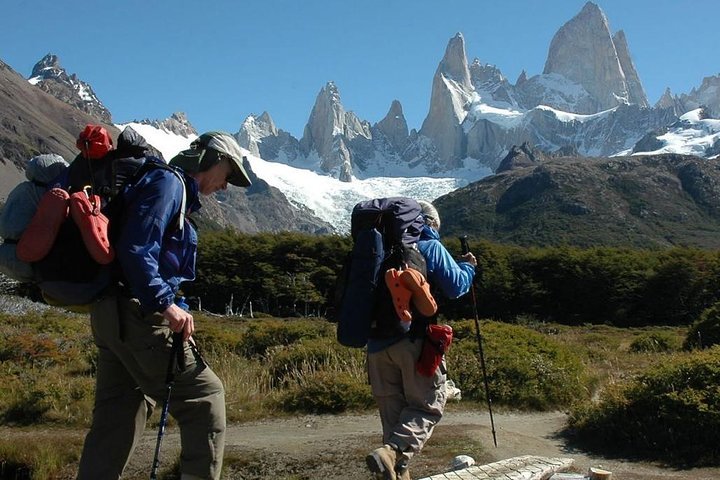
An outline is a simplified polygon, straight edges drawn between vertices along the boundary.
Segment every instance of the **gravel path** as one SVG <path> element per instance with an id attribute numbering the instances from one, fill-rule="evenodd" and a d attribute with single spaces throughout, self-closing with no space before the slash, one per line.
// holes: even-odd
<path id="1" fill-rule="evenodd" d="M 365 467 L 364 456 L 380 443 L 380 423 L 378 417 L 372 414 L 342 415 L 304 416 L 276 419 L 230 426 L 228 430 L 226 453 L 227 466 L 225 479 L 326 479 L 367 480 L 372 478 Z M 603 458 L 569 448 L 557 434 L 565 423 L 565 414 L 558 412 L 532 413 L 494 413 L 498 447 L 494 448 L 487 412 L 452 411 L 451 409 L 436 429 L 433 437 L 421 455 L 414 459 L 411 468 L 414 478 L 445 472 L 452 457 L 461 454 L 471 455 L 480 465 L 522 455 L 535 455 L 549 457 L 565 457 L 574 459 L 574 470 L 585 473 L 590 466 L 613 471 L 613 480 L 707 480 L 720 478 L 720 468 L 677 470 L 649 463 Z M 151 463 L 156 433 L 149 430 L 127 473 L 129 478 L 145 478 Z M 167 461 L 176 458 L 179 438 L 172 428 L 167 435 L 163 447 L 163 458 Z"/>

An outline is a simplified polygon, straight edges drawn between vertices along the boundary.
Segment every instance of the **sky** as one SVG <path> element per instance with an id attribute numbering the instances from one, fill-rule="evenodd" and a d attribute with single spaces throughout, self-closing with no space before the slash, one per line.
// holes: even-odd
<path id="1" fill-rule="evenodd" d="M 429 109 L 432 78 L 450 39 L 458 32 L 463 33 L 468 59 L 496 65 L 513 85 L 523 69 L 530 76 L 542 73 L 553 34 L 582 9 L 586 0 L 366 0 L 362 1 L 278 0 L 135 0 L 90 2 L 74 0 L 0 0 L 0 59 L 27 79 L 35 63 L 48 53 L 56 53 L 63 68 L 91 85 L 118 124 L 143 119 L 163 119 L 178 111 L 185 112 L 197 131 L 224 130 L 235 134 L 247 116 L 268 111 L 278 127 L 300 138 L 320 89 L 330 80 L 338 86 L 343 107 L 373 124 L 383 119 L 395 98 L 401 102 L 409 128 L 419 129 Z M 720 74 L 720 28 L 720 2 L 713 0 L 597 0 L 596 4 L 605 12 L 612 33 L 624 30 L 632 58 L 651 104 L 656 102 L 668 86 L 676 95 L 700 86 L 703 77 Z"/>

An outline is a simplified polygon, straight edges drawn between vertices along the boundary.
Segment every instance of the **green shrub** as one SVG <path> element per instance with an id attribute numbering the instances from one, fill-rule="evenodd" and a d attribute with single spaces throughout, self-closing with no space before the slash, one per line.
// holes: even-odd
<path id="1" fill-rule="evenodd" d="M 339 345 L 334 338 L 322 337 L 301 340 L 290 345 L 273 347 L 267 353 L 267 363 L 270 376 L 277 380 L 282 380 L 288 375 L 305 367 L 315 370 L 331 367 L 339 368 L 353 361 L 359 363 L 364 362 L 364 354 L 362 350 L 345 348 Z"/>
<path id="2" fill-rule="evenodd" d="M 349 410 L 366 409 L 373 405 L 374 401 L 367 381 L 350 372 L 321 370 L 304 372 L 296 377 L 296 382 L 280 395 L 279 403 L 282 409 L 291 412 L 318 413 L 339 413 Z"/>
<path id="3" fill-rule="evenodd" d="M 334 326 L 326 321 L 316 320 L 285 320 L 269 319 L 249 322 L 246 330 L 237 346 L 237 352 L 247 357 L 265 354 L 270 347 L 281 345 L 289 345 L 301 339 L 305 339 L 330 336 L 334 330 Z"/>
<path id="4" fill-rule="evenodd" d="M 585 448 L 601 449 L 610 453 L 641 456 L 680 465 L 718 465 L 720 461 L 720 345 L 707 350 L 678 356 L 650 369 L 627 385 L 605 390 L 598 404 L 578 407 L 571 414 L 568 433 L 573 434 Z"/>
<path id="5" fill-rule="evenodd" d="M 720 303 L 717 303 L 703 311 L 700 317 L 691 327 L 688 333 L 683 346 L 687 349 L 700 348 L 707 348 L 720 343 Z"/>
<path id="6" fill-rule="evenodd" d="M 635 338 L 630 344 L 629 348 L 631 352 L 642 353 L 640 352 L 649 353 L 669 352 L 679 349 L 679 341 L 669 332 L 652 332 L 650 333 L 644 333 Z"/>
<path id="7" fill-rule="evenodd" d="M 519 408 L 543 410 L 565 406 L 588 396 L 586 371 L 578 356 L 567 347 L 543 335 L 524 327 L 494 322 L 482 322 L 481 328 L 484 354 L 492 402 Z M 462 391 L 463 397 L 480 401 L 486 399 L 483 376 L 478 353 L 478 346 L 471 321 L 451 323 L 457 336 L 447 356 L 449 376 Z"/>

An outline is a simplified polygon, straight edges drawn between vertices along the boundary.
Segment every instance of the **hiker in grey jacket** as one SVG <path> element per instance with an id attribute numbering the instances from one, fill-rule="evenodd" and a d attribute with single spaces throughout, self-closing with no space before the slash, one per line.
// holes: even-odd
<path id="1" fill-rule="evenodd" d="M 421 375 L 416 368 L 416 363 L 421 355 L 423 339 L 413 334 L 419 330 L 413 328 L 407 334 L 385 339 L 369 339 L 367 360 L 371 389 L 379 409 L 383 431 L 383 446 L 370 453 L 366 459 L 369 469 L 384 480 L 411 480 L 408 464 L 413 455 L 419 453 L 431 435 L 434 427 L 442 417 L 446 400 L 446 368 L 444 358 L 431 377 Z M 449 298 L 456 298 L 468 292 L 474 278 L 477 261 L 472 253 L 465 254 L 460 262 L 456 262 L 439 240 L 440 218 L 436 209 L 429 202 L 419 201 L 425 222 L 418 244 L 418 249 L 425 259 L 427 267 L 427 281 Z"/>
<path id="2" fill-rule="evenodd" d="M 154 168 L 122 192 L 124 203 L 121 221 L 122 229 L 115 244 L 121 281 L 91 306 L 91 323 L 94 340 L 99 350 L 96 377 L 96 393 L 92 424 L 85 441 L 77 479 L 99 480 L 119 478 L 143 433 L 146 421 L 156 403 L 164 401 L 166 376 L 171 353 L 173 332 L 182 334 L 183 343 L 169 403 L 169 412 L 179 425 L 182 448 L 180 466 L 181 480 L 220 479 L 223 458 L 225 427 L 225 404 L 223 383 L 199 355 L 191 339 L 195 327 L 192 314 L 175 298 L 181 282 L 194 280 L 197 236 L 193 227 L 183 215 L 199 208 L 198 194 L 209 195 L 232 184 L 245 187 L 251 184 L 242 164 L 242 153 L 235 140 L 228 133 L 208 132 L 171 160 L 170 165 L 179 169 Z"/>

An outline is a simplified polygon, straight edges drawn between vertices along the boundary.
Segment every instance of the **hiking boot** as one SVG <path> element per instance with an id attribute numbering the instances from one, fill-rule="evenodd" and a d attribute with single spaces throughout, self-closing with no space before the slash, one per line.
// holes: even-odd
<path id="1" fill-rule="evenodd" d="M 397 459 L 397 452 L 389 445 L 386 444 L 381 447 L 374 450 L 366 457 L 366 462 L 368 467 L 371 472 L 375 473 L 377 478 L 381 478 L 384 480 L 396 480 L 395 466 Z"/>
<path id="2" fill-rule="evenodd" d="M 100 210 L 101 200 L 99 196 L 89 194 L 84 191 L 73 193 L 70 197 L 70 213 L 73 219 L 78 226 L 84 243 L 91 256 L 97 263 L 105 265 L 113 261 L 114 257 L 114 250 L 110 244 L 108 237 L 108 228 L 109 220 Z"/>
<path id="3" fill-rule="evenodd" d="M 60 228 L 68 216 L 68 204 L 69 194 L 61 188 L 53 188 L 44 194 L 40 200 L 36 211 L 20 238 L 17 245 L 16 252 L 18 259 L 29 263 L 39 261 L 49 253 L 54 243 Z"/>
<path id="4" fill-rule="evenodd" d="M 412 293 L 400 280 L 401 272 L 393 268 L 386 270 L 385 277 L 385 282 L 391 294 L 395 310 L 405 331 L 409 329 L 410 323 L 412 320 L 412 315 L 409 309 L 410 300 Z"/>
<path id="5" fill-rule="evenodd" d="M 396 470 L 396 476 L 397 480 L 412 480 L 410 474 L 409 469 L 407 465 L 403 465 L 405 466 L 398 466 Z"/>
<path id="6" fill-rule="evenodd" d="M 437 311 L 437 305 L 435 300 L 430 291 L 430 285 L 419 271 L 410 268 L 403 270 L 400 274 L 400 280 L 412 293 L 412 302 L 416 309 L 425 317 L 432 317 Z"/>

